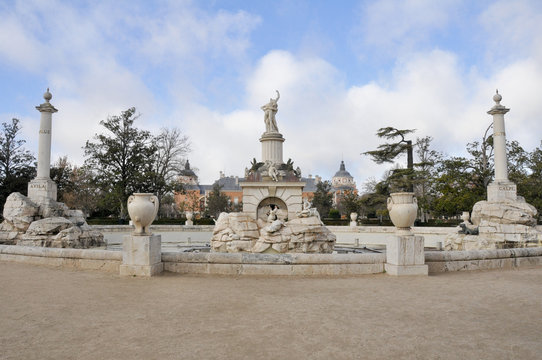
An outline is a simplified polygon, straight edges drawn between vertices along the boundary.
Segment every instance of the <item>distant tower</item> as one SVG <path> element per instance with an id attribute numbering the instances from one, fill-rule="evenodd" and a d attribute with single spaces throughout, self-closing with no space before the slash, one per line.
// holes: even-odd
<path id="1" fill-rule="evenodd" d="M 348 171 L 346 171 L 344 161 L 341 161 L 339 171 L 336 172 L 332 179 L 332 186 L 337 189 L 355 189 L 356 187 L 354 179 Z"/>
<path id="2" fill-rule="evenodd" d="M 332 179 L 332 184 L 333 200 L 336 205 L 339 201 L 340 195 L 346 192 L 356 191 L 356 185 L 353 178 L 350 173 L 346 170 L 345 166 L 344 161 L 341 161 L 339 171 L 336 172 Z"/>
<path id="3" fill-rule="evenodd" d="M 57 186 L 50 178 L 51 139 L 52 125 L 52 114 L 58 111 L 50 102 L 52 96 L 48 88 L 44 95 L 45 103 L 35 107 L 41 114 L 39 134 L 37 177 L 28 184 L 28 197 L 33 201 L 39 203 L 43 203 L 51 200 L 56 201 L 57 197 Z"/>
<path id="4" fill-rule="evenodd" d="M 191 185 L 197 185 L 198 183 L 198 178 L 194 171 L 190 168 L 190 164 L 188 160 L 187 160 L 185 164 L 185 168 L 180 173 L 180 177 L 179 179 L 182 184 Z"/>

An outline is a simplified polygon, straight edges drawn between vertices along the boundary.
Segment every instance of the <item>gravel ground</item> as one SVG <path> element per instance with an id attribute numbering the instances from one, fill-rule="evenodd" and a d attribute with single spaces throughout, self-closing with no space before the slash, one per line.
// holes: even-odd
<path id="1" fill-rule="evenodd" d="M 111 274 L 65 270 L 3 262 L 0 267 L 0 359 L 469 359 L 542 359 L 542 268 L 526 268 L 519 270 L 449 273 L 426 277 L 395 278 L 384 274 L 341 278 L 319 277 L 242 277 L 190 276 L 167 273 L 151 279 L 122 278 Z"/>

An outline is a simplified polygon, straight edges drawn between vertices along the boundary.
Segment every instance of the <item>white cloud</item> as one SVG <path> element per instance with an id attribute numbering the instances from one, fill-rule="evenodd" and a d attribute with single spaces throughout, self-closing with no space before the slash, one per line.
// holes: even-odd
<path id="1" fill-rule="evenodd" d="M 142 115 L 136 126 L 156 130 L 165 125 L 179 126 L 172 115 L 174 107 L 192 102 L 194 73 L 206 68 L 207 56 L 219 58 L 223 61 L 241 58 L 249 45 L 249 33 L 260 20 L 244 11 L 205 13 L 189 2 L 176 2 L 162 3 L 162 9 L 150 4 L 152 11 L 144 8 L 145 4 L 102 3 L 86 7 L 54 0 L 50 1 L 16 1 L 13 6 L 0 7 L 0 62 L 20 70 L 39 73 L 53 92 L 52 102 L 60 111 L 54 115 L 52 159 L 67 154 L 72 161 L 80 164 L 83 159 L 82 145 L 97 132 L 102 130 L 98 122 L 110 115 L 115 115 L 134 105 Z M 181 94 L 184 100 L 172 106 L 155 97 L 148 84 L 147 68 L 161 62 L 176 67 L 151 81 L 163 81 L 164 94 L 171 90 L 175 96 Z M 28 112 L 17 117 L 29 119 L 25 129 L 29 145 L 37 150 L 37 129 L 39 125 L 39 114 L 32 108 L 43 101 L 41 94 L 46 89 L 39 89 L 33 104 L 28 104 Z"/>
<path id="2" fill-rule="evenodd" d="M 479 15 L 478 20 L 485 31 L 485 39 L 487 47 L 487 58 L 502 67 L 503 61 L 533 56 L 542 59 L 542 39 L 540 35 L 542 31 L 542 3 L 537 0 L 524 0 L 510 1 L 503 0 L 492 3 Z"/>
<path id="3" fill-rule="evenodd" d="M 232 13 L 222 11 L 212 14 L 207 14 L 190 5 L 183 5 L 172 9 L 154 18 L 134 17 L 132 25 L 136 23 L 142 27 L 143 37 L 138 45 L 147 59 L 153 59 L 157 62 L 169 62 L 173 59 L 184 58 L 196 59 L 206 51 L 216 58 L 225 54 L 232 57 L 240 57 L 247 49 L 250 44 L 249 37 L 250 33 L 261 21 L 259 17 L 251 15 L 244 11 L 239 11 Z"/>
<path id="4" fill-rule="evenodd" d="M 360 23 L 357 31 L 365 44 L 377 49 L 388 55 L 397 55 L 412 50 L 421 43 L 425 42 L 433 31 L 444 29 L 448 23 L 458 1 L 452 0 L 435 1 L 431 0 L 380 0 L 362 4 Z"/>
<path id="5" fill-rule="evenodd" d="M 42 55 L 46 49 L 36 39 L 30 36 L 29 29 L 25 27 L 22 21 L 18 21 L 15 15 L 9 13 L 5 13 L 0 24 L 0 58 L 4 58 L 8 62 L 12 64 L 17 64 L 18 66 L 30 71 L 36 71 L 39 69 L 41 53 Z"/>

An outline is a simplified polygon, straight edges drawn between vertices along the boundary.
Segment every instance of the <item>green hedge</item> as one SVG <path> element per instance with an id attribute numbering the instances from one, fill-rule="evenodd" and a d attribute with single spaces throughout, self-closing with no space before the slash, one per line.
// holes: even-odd
<path id="1" fill-rule="evenodd" d="M 108 218 L 88 218 L 86 222 L 90 225 L 125 225 L 129 224 L 129 220 L 124 221 L 124 222 L 117 218 Z M 153 223 L 153 225 L 185 225 L 185 219 L 179 219 L 163 218 L 161 219 L 156 219 Z M 194 225 L 214 225 L 213 219 L 207 218 L 203 218 L 194 220 Z"/>
<path id="2" fill-rule="evenodd" d="M 420 227 L 454 227 L 459 225 L 463 221 L 459 219 L 431 219 L 424 223 L 423 223 L 416 219 L 415 226 Z M 121 224 L 128 225 L 128 220 L 122 222 L 117 218 L 108 218 L 88 218 L 86 222 L 90 225 L 117 225 Z M 393 226 L 392 222 L 388 219 L 384 219 L 381 221 L 377 218 L 371 218 L 369 219 L 361 219 L 358 221 L 358 225 L 372 226 Z M 185 219 L 171 219 L 165 218 L 155 220 L 152 224 L 161 225 L 185 225 Z M 349 226 L 350 221 L 346 219 L 338 219 L 324 218 L 323 221 L 325 225 L 334 226 Z M 194 225 L 214 225 L 213 219 L 209 218 L 194 219 Z M 538 225 L 542 225 L 542 221 L 539 219 Z"/>
<path id="3" fill-rule="evenodd" d="M 344 219 L 337 219 L 329 218 L 325 218 L 321 220 L 325 225 L 332 226 L 345 226 L 349 225 L 349 221 Z"/>
<path id="4" fill-rule="evenodd" d="M 90 217 L 86 219 L 86 220 L 89 225 L 127 225 L 129 221 L 122 221 L 121 219 L 117 218 L 108 218 L 110 217 L 104 218 L 90 218 Z"/>

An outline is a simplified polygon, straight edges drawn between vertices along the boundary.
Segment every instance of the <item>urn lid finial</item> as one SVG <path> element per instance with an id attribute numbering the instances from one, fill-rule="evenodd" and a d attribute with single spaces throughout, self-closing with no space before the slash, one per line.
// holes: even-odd
<path id="1" fill-rule="evenodd" d="M 500 105 L 500 101 L 502 100 L 502 96 L 498 93 L 498 89 L 497 88 L 496 93 L 493 97 L 493 100 L 497 103 L 495 104 Z"/>
<path id="2" fill-rule="evenodd" d="M 48 104 L 49 102 L 52 98 L 52 94 L 49 92 L 49 88 L 46 89 L 48 90 L 44 93 L 43 97 L 46 101 Z"/>

